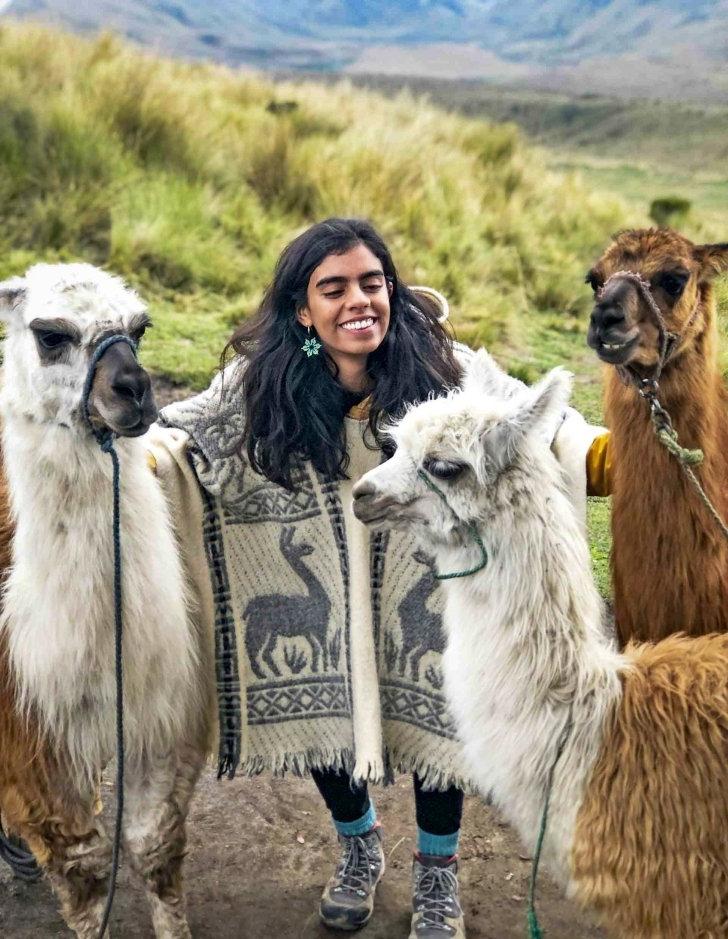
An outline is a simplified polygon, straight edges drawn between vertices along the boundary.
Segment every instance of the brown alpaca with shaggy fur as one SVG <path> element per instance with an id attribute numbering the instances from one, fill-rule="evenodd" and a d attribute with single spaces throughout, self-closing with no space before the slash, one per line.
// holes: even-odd
<path id="1" fill-rule="evenodd" d="M 670 415 L 682 446 L 702 449 L 705 459 L 695 472 L 722 519 L 728 519 L 728 393 L 718 366 L 718 333 L 711 281 L 728 267 L 728 244 L 695 245 L 674 231 L 652 229 L 621 232 L 586 276 L 597 294 L 587 341 L 603 361 L 615 367 L 608 372 L 605 399 L 606 420 L 611 432 L 613 571 L 616 627 L 622 645 L 629 639 L 658 640 L 679 630 L 695 635 L 728 630 L 728 542 L 690 485 L 677 461 L 655 437 L 647 404 L 624 374 L 628 367 L 636 377 L 651 378 L 659 357 L 659 334 L 656 319 L 637 286 L 628 279 L 607 280 L 618 271 L 637 272 L 646 281 L 670 332 L 679 335 L 659 380 L 659 401 Z"/>
<path id="2" fill-rule="evenodd" d="M 636 939 L 715 939 L 728 936 L 728 867 L 725 863 L 728 819 L 728 787 L 725 783 L 728 747 L 728 635 L 693 638 L 672 636 L 657 644 L 629 645 L 624 653 L 633 666 L 622 674 L 623 698 L 605 726 L 601 751 L 578 814 L 572 859 L 577 901 L 596 910 L 618 935 Z"/>

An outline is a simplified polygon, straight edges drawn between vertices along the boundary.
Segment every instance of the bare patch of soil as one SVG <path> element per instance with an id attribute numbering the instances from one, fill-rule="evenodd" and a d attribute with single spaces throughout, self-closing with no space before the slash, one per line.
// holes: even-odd
<path id="1" fill-rule="evenodd" d="M 326 809 L 310 779 L 260 777 L 218 782 L 208 769 L 197 789 L 189 822 L 189 855 L 186 868 L 189 916 L 193 936 L 213 939 L 332 939 L 336 935 L 318 923 L 317 906 L 322 887 L 332 872 L 336 854 L 336 840 Z M 516 838 L 479 799 L 469 798 L 466 802 L 461 851 L 461 886 L 469 939 L 522 939 L 526 934 L 525 913 L 530 861 L 523 858 Z M 387 871 L 377 893 L 374 917 L 360 934 L 363 939 L 408 939 L 410 919 L 410 871 L 414 840 L 414 801 L 409 777 L 400 777 L 394 786 L 372 792 L 384 827 Z M 0 863 L 0 935 L 9 939 L 36 939 L 68 936 L 47 883 L 28 885 L 13 880 L 8 868 Z M 547 937 L 557 939 L 600 939 L 604 935 L 543 875 L 539 877 L 538 912 Z M 152 939 L 151 923 L 139 883 L 123 865 L 112 920 L 113 936 Z M 103 785 L 107 814 L 114 810 L 113 787 Z"/>

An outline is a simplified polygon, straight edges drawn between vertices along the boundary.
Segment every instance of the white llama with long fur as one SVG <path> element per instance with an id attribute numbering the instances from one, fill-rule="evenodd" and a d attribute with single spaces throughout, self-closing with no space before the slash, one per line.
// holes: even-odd
<path id="1" fill-rule="evenodd" d="M 654 645 L 631 646 L 619 655 L 603 625 L 602 605 L 591 574 L 587 543 L 549 445 L 550 431 L 566 404 L 570 385 L 567 373 L 555 369 L 543 382 L 512 397 L 508 380 L 483 351 L 472 362 L 463 390 L 412 408 L 392 431 L 397 447 L 394 457 L 365 475 L 354 489 L 356 515 L 368 524 L 412 528 L 435 557 L 440 573 L 464 572 L 476 566 L 480 556 L 474 533 L 482 539 L 488 563 L 473 575 L 446 580 L 445 689 L 473 776 L 482 794 L 490 794 L 531 851 L 535 845 L 560 738 L 569 734 L 554 773 L 543 860 L 580 904 L 591 907 L 616 934 L 633 939 L 677 939 L 728 936 L 728 785 L 728 636 L 672 637 Z"/>
<path id="2" fill-rule="evenodd" d="M 81 410 L 82 394 L 91 354 L 103 338 L 118 332 L 138 341 L 149 323 L 143 302 L 118 279 L 87 264 L 38 265 L 0 286 L 0 315 L 6 324 L 3 385 L 0 401 L 4 478 L 0 483 L 0 551 L 8 565 L 0 625 L 0 803 L 7 824 L 27 841 L 58 892 L 66 922 L 81 937 L 97 936 L 108 883 L 110 844 L 94 812 L 100 772 L 115 754 L 115 686 L 111 460 L 100 449 Z M 205 754 L 207 689 L 204 683 L 204 649 L 188 607 L 183 572 L 165 500 L 140 438 L 157 415 L 149 380 L 126 342 L 117 342 L 100 357 L 91 389 L 89 412 L 94 428 L 114 430 L 121 469 L 121 534 L 123 558 L 123 640 L 126 771 L 125 842 L 133 865 L 145 880 L 157 937 L 188 937 L 181 882 L 186 812 Z"/>

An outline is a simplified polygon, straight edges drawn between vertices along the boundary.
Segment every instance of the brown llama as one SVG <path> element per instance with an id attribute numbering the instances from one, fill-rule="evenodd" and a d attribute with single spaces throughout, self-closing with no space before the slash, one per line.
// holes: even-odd
<path id="1" fill-rule="evenodd" d="M 728 268 L 728 244 L 696 245 L 672 230 L 649 229 L 620 232 L 586 276 L 596 295 L 588 333 L 588 343 L 609 366 L 605 397 L 606 420 L 611 432 L 609 448 L 612 501 L 612 561 L 616 629 L 622 645 L 631 639 L 656 641 L 680 630 L 694 636 L 728 629 L 728 541 L 699 498 L 678 462 L 656 438 L 647 401 L 638 394 L 637 384 L 658 374 L 661 352 L 665 363 L 659 376 L 658 401 L 671 417 L 681 447 L 702 449 L 704 461 L 693 470 L 721 518 L 728 519 L 728 394 L 718 365 L 718 334 L 712 280 Z M 654 303 L 664 320 L 665 347 Z"/>

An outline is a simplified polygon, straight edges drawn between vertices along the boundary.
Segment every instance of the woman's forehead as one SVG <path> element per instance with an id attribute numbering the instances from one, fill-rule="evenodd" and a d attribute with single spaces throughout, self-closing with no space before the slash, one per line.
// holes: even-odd
<path id="1" fill-rule="evenodd" d="M 343 277 L 347 279 L 356 279 L 370 273 L 383 273 L 382 263 L 366 245 L 359 243 L 344 253 L 327 255 L 321 263 L 313 271 L 310 278 L 311 285 L 316 286 L 320 280 L 332 277 Z"/>

